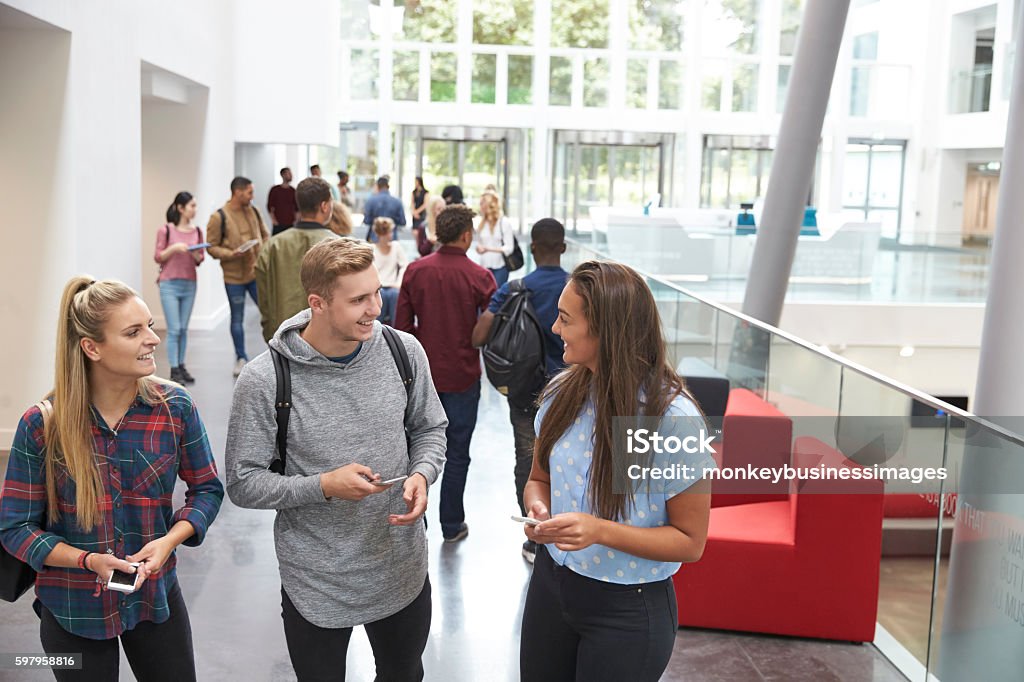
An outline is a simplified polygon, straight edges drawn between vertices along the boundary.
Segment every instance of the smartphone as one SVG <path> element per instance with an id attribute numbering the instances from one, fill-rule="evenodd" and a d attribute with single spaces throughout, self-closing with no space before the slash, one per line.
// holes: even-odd
<path id="1" fill-rule="evenodd" d="M 391 485 L 398 482 L 402 481 L 408 478 L 408 475 L 403 475 L 398 477 L 387 480 L 381 481 L 372 481 L 373 484 L 379 486 L 384 486 Z"/>
<path id="2" fill-rule="evenodd" d="M 541 522 L 540 520 L 516 515 L 512 515 L 511 518 L 514 521 L 518 522 L 523 523 L 530 526 L 538 526 Z"/>
<path id="3" fill-rule="evenodd" d="M 117 570 L 113 570 L 112 574 L 107 584 L 107 589 L 127 593 L 133 592 L 136 588 L 136 584 L 138 577 L 138 562 L 130 564 L 136 569 L 136 573 L 129 573 Z"/>

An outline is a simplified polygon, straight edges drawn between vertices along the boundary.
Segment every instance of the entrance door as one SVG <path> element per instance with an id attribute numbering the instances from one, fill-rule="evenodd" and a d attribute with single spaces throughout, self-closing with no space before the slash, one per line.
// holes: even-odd
<path id="1" fill-rule="evenodd" d="M 964 197 L 963 234 L 964 241 L 975 239 L 990 239 L 994 234 L 995 229 L 999 184 L 999 170 L 988 169 L 988 164 L 970 164 L 968 171 Z"/>

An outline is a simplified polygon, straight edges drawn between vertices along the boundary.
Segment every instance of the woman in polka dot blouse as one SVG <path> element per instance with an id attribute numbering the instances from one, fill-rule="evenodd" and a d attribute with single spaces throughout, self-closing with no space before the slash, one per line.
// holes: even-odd
<path id="1" fill-rule="evenodd" d="M 613 417 L 653 417 L 661 436 L 700 437 L 705 424 L 702 414 L 667 361 L 659 314 L 650 289 L 636 272 L 621 264 L 591 261 L 576 267 L 558 302 L 559 315 L 552 329 L 565 341 L 564 359 L 569 368 L 554 378 L 542 397 L 535 425 L 538 433 L 531 475 L 524 496 L 529 515 L 542 523 L 525 527 L 528 538 L 540 544 L 523 614 L 521 641 L 521 679 L 528 682 L 576 680 L 658 680 L 668 665 L 678 625 L 675 595 L 671 577 L 683 563 L 699 560 L 706 540 L 710 502 L 710 487 L 696 475 L 669 480 L 628 481 L 626 456 L 613 458 Z M 702 472 L 715 464 L 709 453 L 698 451 L 651 455 L 645 466 Z"/>

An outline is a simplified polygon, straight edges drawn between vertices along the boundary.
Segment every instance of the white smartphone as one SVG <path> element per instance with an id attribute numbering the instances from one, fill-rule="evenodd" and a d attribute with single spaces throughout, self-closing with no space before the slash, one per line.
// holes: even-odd
<path id="1" fill-rule="evenodd" d="M 373 484 L 379 486 L 384 486 L 391 485 L 398 482 L 402 481 L 408 478 L 408 475 L 403 475 L 398 477 L 387 480 L 381 481 L 372 481 Z"/>
<path id="2" fill-rule="evenodd" d="M 518 522 L 523 523 L 530 526 L 538 526 L 541 522 L 540 520 L 516 515 L 512 515 L 511 518 L 514 521 Z"/>
<path id="3" fill-rule="evenodd" d="M 130 564 L 136 569 L 136 573 L 128 573 L 114 569 L 107 584 L 107 589 L 126 593 L 130 593 L 135 590 L 138 577 L 138 572 L 139 563 Z"/>

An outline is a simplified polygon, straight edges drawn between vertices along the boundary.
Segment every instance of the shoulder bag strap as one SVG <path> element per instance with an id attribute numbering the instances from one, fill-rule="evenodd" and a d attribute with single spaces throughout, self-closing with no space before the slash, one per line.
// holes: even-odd
<path id="1" fill-rule="evenodd" d="M 217 212 L 220 216 L 222 225 L 221 226 L 220 245 L 223 245 L 225 239 L 226 233 L 226 216 L 224 210 L 218 207 Z"/>

